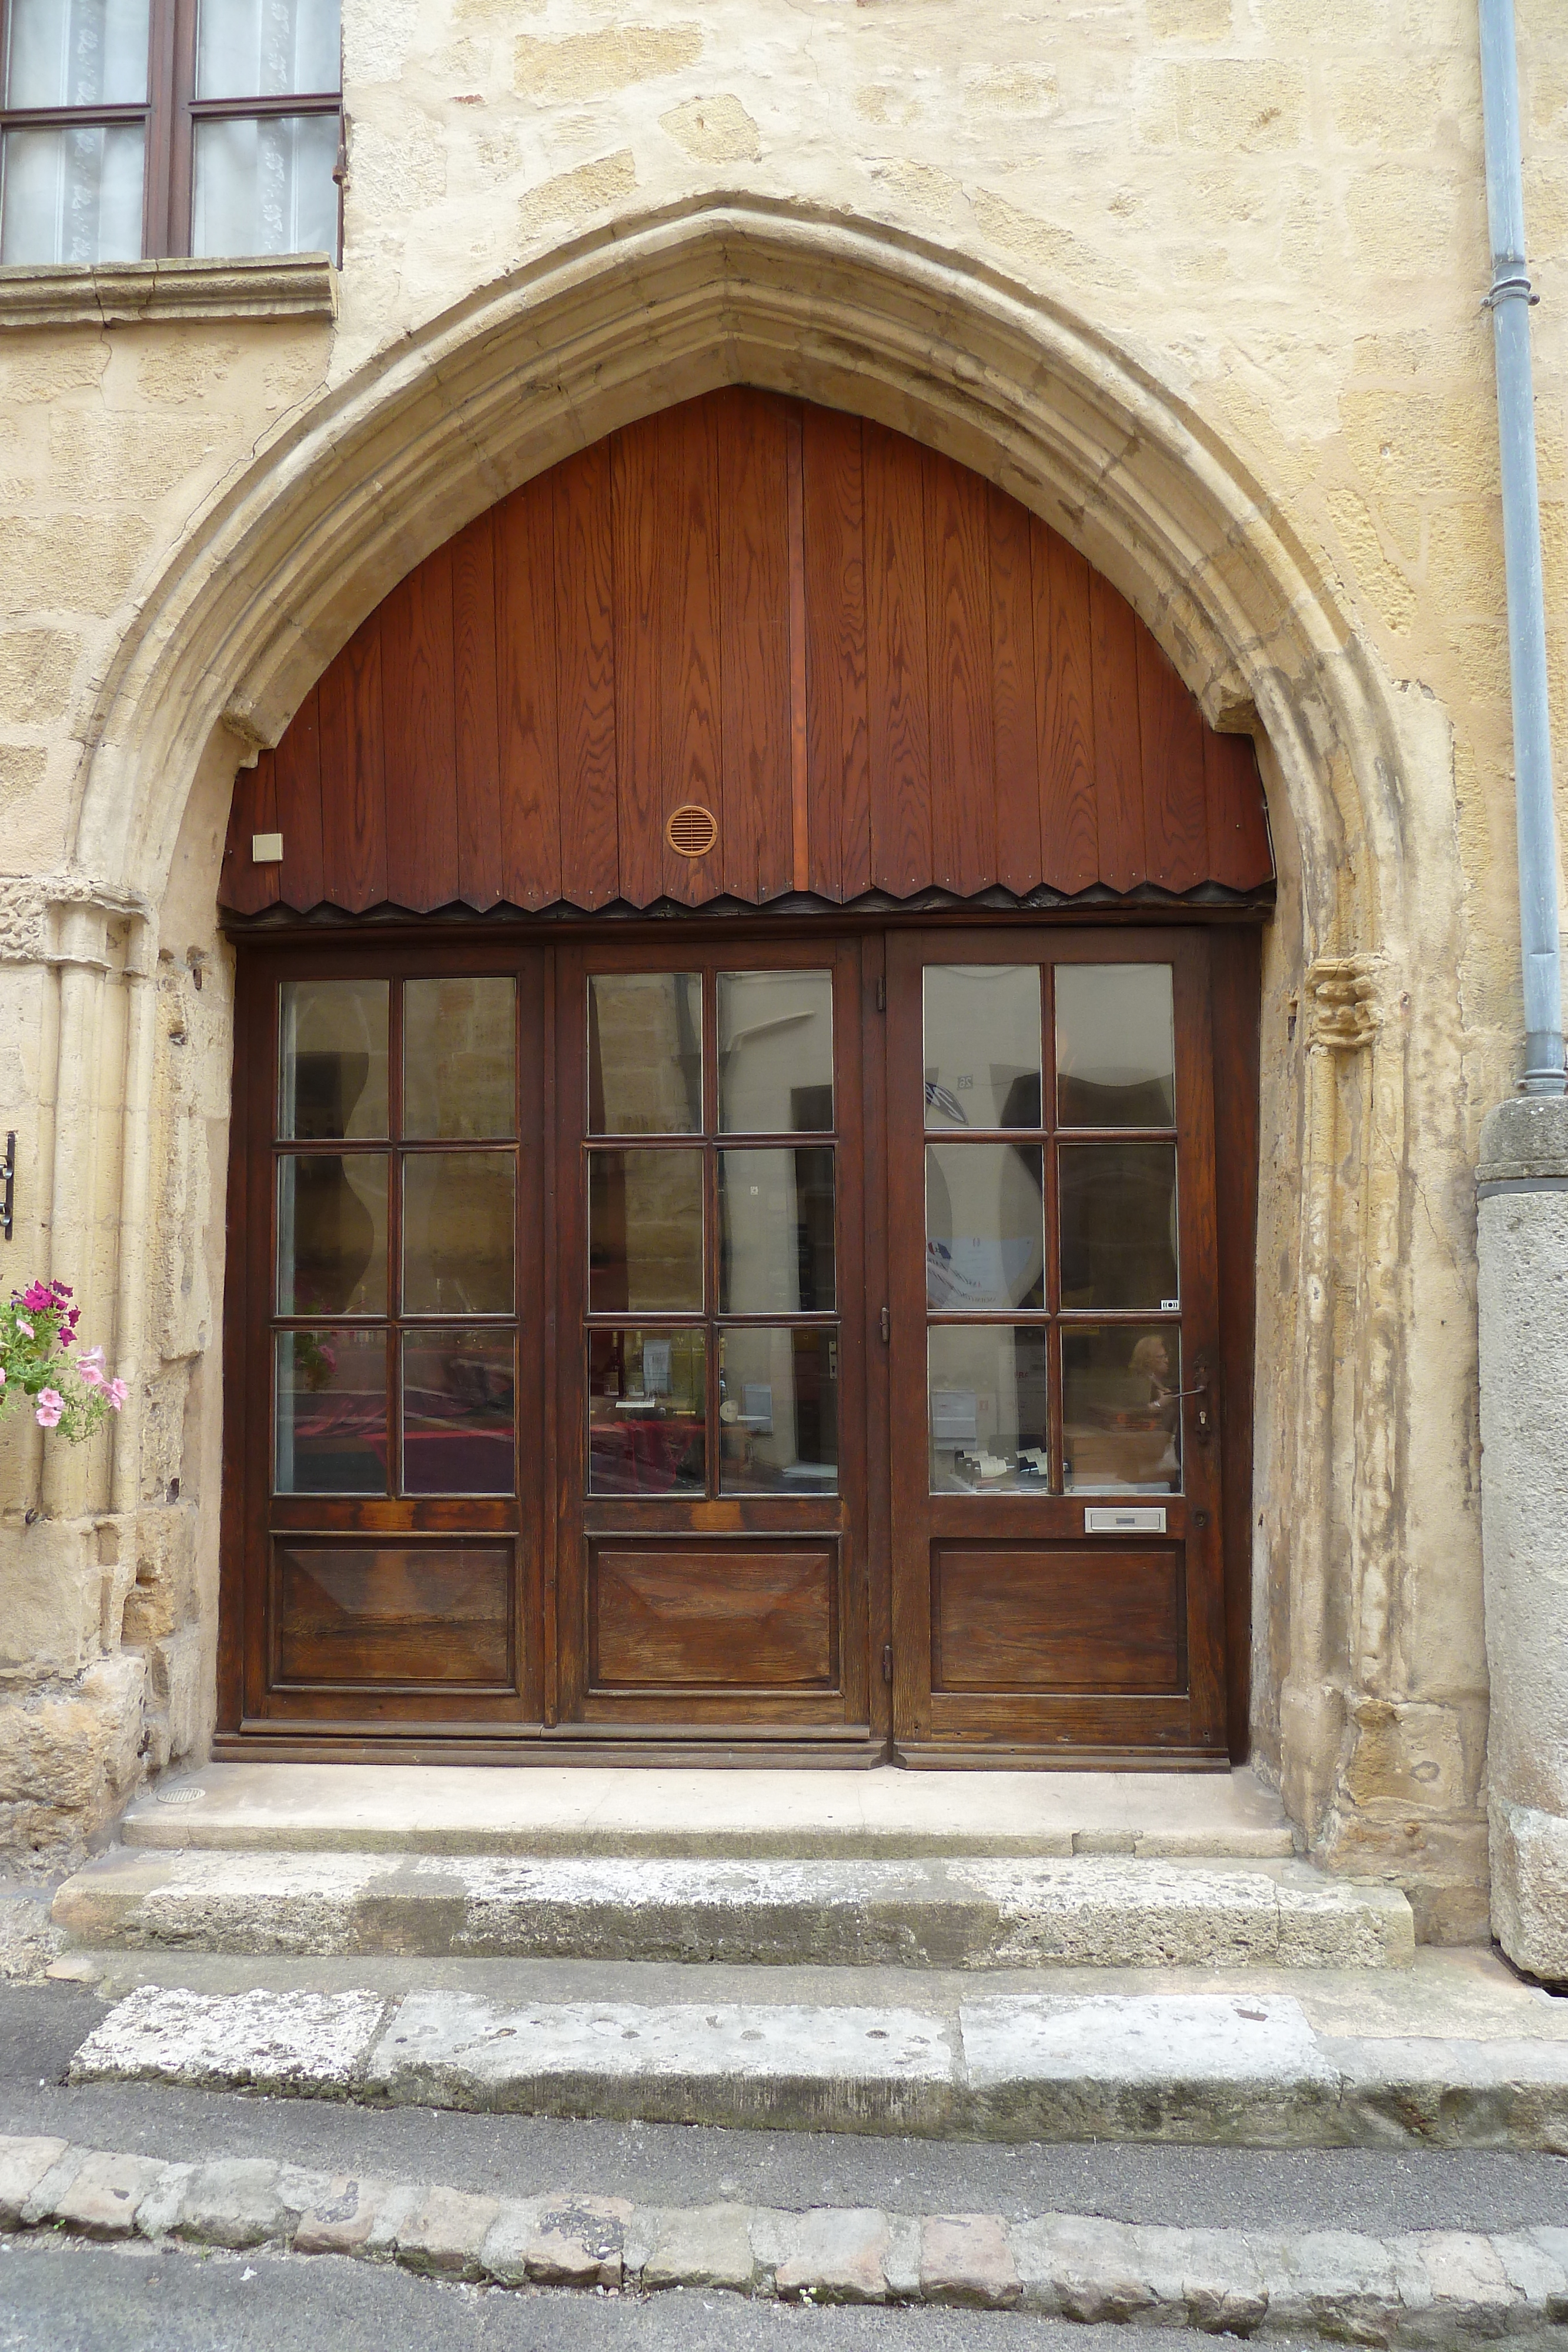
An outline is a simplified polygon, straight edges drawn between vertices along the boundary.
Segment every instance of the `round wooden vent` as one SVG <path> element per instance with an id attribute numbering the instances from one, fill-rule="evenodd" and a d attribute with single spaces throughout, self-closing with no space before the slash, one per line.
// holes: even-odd
<path id="1" fill-rule="evenodd" d="M 671 848 L 682 857 L 695 858 L 707 855 L 715 845 L 718 833 L 717 821 L 710 810 L 697 803 L 678 806 L 671 814 L 665 826 L 665 837 Z"/>

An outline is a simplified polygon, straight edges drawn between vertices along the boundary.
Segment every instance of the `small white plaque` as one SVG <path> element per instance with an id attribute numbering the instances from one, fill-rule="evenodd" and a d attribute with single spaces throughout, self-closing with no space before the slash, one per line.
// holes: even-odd
<path id="1" fill-rule="evenodd" d="M 1163 1298 L 1160 1303 L 1161 1311 L 1167 1312 L 1179 1312 L 1179 1298 Z"/>
<path id="2" fill-rule="evenodd" d="M 1116 1534 L 1121 1533 L 1164 1534 L 1166 1530 L 1166 1512 L 1164 1507 L 1144 1506 L 1103 1506 L 1086 1507 L 1084 1513 L 1084 1530 L 1086 1534 Z"/>
<path id="3" fill-rule="evenodd" d="M 285 855 L 282 832 L 252 835 L 252 860 L 256 865 L 281 863 Z"/>

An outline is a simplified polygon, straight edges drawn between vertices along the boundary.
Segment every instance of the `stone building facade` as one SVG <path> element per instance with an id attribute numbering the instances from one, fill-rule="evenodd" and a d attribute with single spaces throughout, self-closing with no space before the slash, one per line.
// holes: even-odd
<path id="1" fill-rule="evenodd" d="M 1519 981 L 1510 712 L 1479 74 L 1471 0 L 1114 0 L 963 11 L 946 0 L 649 0 L 629 16 L 580 0 L 344 0 L 341 257 L 275 255 L 0 268 L 0 1125 L 18 1137 L 10 1284 L 44 1272 L 71 1282 L 133 1396 L 110 1434 L 68 1453 L 15 1412 L 0 1424 L 0 1825 L 17 1853 L 47 1860 L 101 1835 L 146 1777 L 209 1752 L 216 1694 L 225 1176 L 233 1067 L 233 951 L 219 925 L 218 877 L 234 785 L 387 591 L 481 509 L 611 430 L 722 383 L 757 384 L 873 418 L 963 462 L 1040 515 L 1131 602 L 1216 728 L 1252 735 L 1267 796 L 1279 889 L 1263 940 L 1251 1684 L 1252 1754 L 1322 1862 L 1405 1885 L 1433 1939 L 1487 1932 L 1487 1697 L 1479 1488 L 1475 1172 L 1482 1118 L 1518 1077 Z M 1568 740 L 1568 25 L 1553 0 L 1521 0 L 1518 32 L 1555 734 Z"/>

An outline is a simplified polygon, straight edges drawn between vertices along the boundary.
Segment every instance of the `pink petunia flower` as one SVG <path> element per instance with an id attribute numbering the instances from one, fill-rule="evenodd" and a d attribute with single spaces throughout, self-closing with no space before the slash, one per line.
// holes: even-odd
<path id="1" fill-rule="evenodd" d="M 113 1411 L 119 1412 L 129 1394 L 128 1384 L 121 1379 L 116 1378 L 107 1383 L 106 1393 Z"/>
<path id="2" fill-rule="evenodd" d="M 32 1312 L 43 1312 L 52 1307 L 55 1302 L 52 1291 L 43 1284 L 36 1282 L 29 1286 L 23 1295 L 23 1304 Z"/>
<path id="3" fill-rule="evenodd" d="M 105 1363 L 105 1349 L 100 1346 L 96 1346 L 84 1351 L 78 1361 L 78 1369 L 86 1377 L 87 1368 L 89 1364 L 100 1372 Z"/>
<path id="4" fill-rule="evenodd" d="M 6 1381 L 6 1374 L 4 1366 L 0 1364 L 0 1387 L 4 1387 Z"/>
<path id="5" fill-rule="evenodd" d="M 68 1328 L 62 1328 L 57 1334 L 58 1344 L 62 1349 L 68 1349 L 74 1343 L 75 1338 L 74 1332 Z"/>
<path id="6" fill-rule="evenodd" d="M 78 1363 L 78 1372 L 84 1385 L 91 1391 L 106 1386 L 104 1375 L 99 1364 L 84 1359 Z"/>
<path id="7" fill-rule="evenodd" d="M 35 1327 L 24 1318 L 18 1317 L 16 1320 L 16 1328 L 19 1333 L 29 1339 L 36 1337 Z"/>
<path id="8" fill-rule="evenodd" d="M 64 1399 L 54 1390 L 47 1388 L 39 1391 L 36 1417 L 39 1426 L 51 1429 L 58 1423 L 64 1408 Z"/>

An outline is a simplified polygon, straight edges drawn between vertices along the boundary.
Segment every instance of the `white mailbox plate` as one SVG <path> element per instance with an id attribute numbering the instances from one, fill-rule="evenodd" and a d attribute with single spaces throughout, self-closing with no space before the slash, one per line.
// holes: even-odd
<path id="1" fill-rule="evenodd" d="M 1164 1507 L 1142 1506 L 1087 1507 L 1084 1512 L 1084 1530 L 1086 1534 L 1111 1534 L 1123 1533 L 1164 1534 L 1166 1530 L 1166 1512 Z"/>

